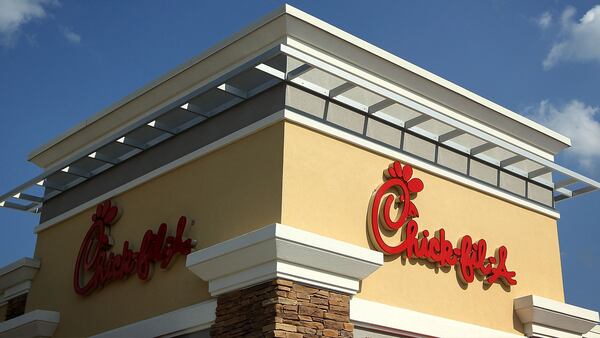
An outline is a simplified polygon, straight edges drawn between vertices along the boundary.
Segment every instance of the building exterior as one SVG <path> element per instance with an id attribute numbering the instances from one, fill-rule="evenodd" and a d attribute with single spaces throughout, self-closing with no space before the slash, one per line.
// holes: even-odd
<path id="1" fill-rule="evenodd" d="M 0 337 L 240 337 L 244 336 L 287 337 L 600 337 L 597 312 L 564 303 L 555 203 L 600 188 L 599 183 L 553 163 L 555 155 L 571 145 L 569 139 L 413 65 L 288 5 L 31 153 L 29 159 L 45 172 L 0 197 L 0 206 L 40 213 L 35 254 L 1 269 Z"/>

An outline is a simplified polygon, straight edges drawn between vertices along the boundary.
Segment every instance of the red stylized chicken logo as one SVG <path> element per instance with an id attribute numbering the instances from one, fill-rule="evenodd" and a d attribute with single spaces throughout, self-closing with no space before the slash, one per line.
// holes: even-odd
<path id="1" fill-rule="evenodd" d="M 413 178 L 413 170 L 411 166 L 407 164 L 403 166 L 400 162 L 394 161 L 384 173 L 386 180 L 376 191 L 371 200 L 371 205 L 369 218 L 370 222 L 369 232 L 374 244 L 383 252 L 389 254 L 397 254 L 401 252 L 400 246 L 393 247 L 386 244 L 382 237 L 380 230 L 380 220 L 383 220 L 383 226 L 389 230 L 398 230 L 410 219 L 415 218 L 419 216 L 419 212 L 412 200 L 417 194 L 423 190 L 424 186 L 423 182 L 418 178 Z M 392 220 L 390 215 L 395 204 L 401 207 L 400 215 L 397 220 Z M 383 210 L 382 207 L 382 198 L 383 200 Z"/>
<path id="2" fill-rule="evenodd" d="M 114 223 L 117 219 L 118 213 L 119 210 L 117 206 L 113 205 L 111 201 L 107 200 L 97 206 L 95 214 L 92 215 L 92 222 L 102 222 L 106 225 L 110 225 Z"/>
<path id="3" fill-rule="evenodd" d="M 418 178 L 413 178 L 413 168 L 409 165 L 403 165 L 397 161 L 390 165 L 388 169 L 384 171 L 385 181 L 372 195 L 368 218 L 368 227 L 372 243 L 382 252 L 389 255 L 405 254 L 407 258 L 420 259 L 427 259 L 441 267 L 448 266 L 457 266 L 461 281 L 465 283 L 472 283 L 476 274 L 482 276 L 485 283 L 491 284 L 499 280 L 509 286 L 518 284 L 515 279 L 516 273 L 507 269 L 506 262 L 509 253 L 505 246 L 499 246 L 494 256 L 487 256 L 487 242 L 483 239 L 475 241 L 468 235 L 463 236 L 456 247 L 446 238 L 446 231 L 442 228 L 431 237 L 429 230 L 423 230 L 419 233 L 419 227 L 414 218 L 419 217 L 419 212 L 412 200 L 423 190 L 425 184 Z M 387 244 L 382 235 L 382 230 L 395 231 L 402 229 L 402 233 L 400 244 L 393 246 Z M 394 220 L 391 215 L 397 205 L 399 216 Z"/>
<path id="4" fill-rule="evenodd" d="M 127 278 L 131 275 L 136 274 L 140 280 L 149 280 L 155 263 L 159 263 L 160 268 L 167 269 L 169 265 L 177 254 L 188 255 L 196 244 L 195 240 L 183 238 L 186 227 L 189 223 L 187 217 L 181 216 L 177 224 L 176 233 L 168 236 L 168 228 L 166 223 L 161 223 L 156 232 L 150 229 L 145 231 L 138 250 L 134 250 L 128 241 L 124 241 L 121 252 L 110 251 L 113 243 L 110 237 L 110 226 L 117 222 L 121 210 L 109 200 L 98 205 L 95 212 L 92 216 L 92 224 L 86 234 L 80 248 L 75 265 L 73 280 L 74 289 L 77 294 L 85 296 L 113 281 Z"/>

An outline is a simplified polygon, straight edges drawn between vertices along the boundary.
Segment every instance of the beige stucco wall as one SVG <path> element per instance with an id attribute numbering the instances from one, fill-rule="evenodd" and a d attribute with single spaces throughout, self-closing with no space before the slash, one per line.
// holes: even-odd
<path id="1" fill-rule="evenodd" d="M 532 294 L 564 301 L 556 220 L 415 168 L 414 176 L 423 179 L 425 188 L 414 201 L 421 215 L 418 220 L 420 230 L 428 229 L 432 232 L 445 227 L 447 239 L 455 242 L 463 235 L 469 234 L 476 240 L 483 238 L 488 242 L 488 256 L 500 245 L 505 245 L 509 251 L 507 267 L 517 272 L 517 285 L 508 290 L 497 284 L 487 287 L 477 279 L 466 287 L 460 285 L 454 268 L 447 272 L 435 269 L 419 261 L 411 262 L 399 257 L 387 256 L 384 266 L 363 281 L 357 297 L 510 332 L 523 327 L 513 315 L 513 299 L 525 295 Z M 282 223 L 369 248 L 366 219 L 371 193 L 382 183 L 382 172 L 393 160 L 290 123 L 286 123 L 285 130 Z"/>
<path id="2" fill-rule="evenodd" d="M 168 222 L 172 231 L 180 214 L 195 219 L 196 224 L 188 230 L 187 236 L 198 240 L 197 250 L 274 222 L 279 222 L 369 248 L 366 224 L 367 209 L 372 192 L 382 183 L 382 172 L 393 160 L 290 123 L 279 123 L 119 195 L 112 199 L 124 209 L 121 219 L 111 228 L 116 250 L 120 250 L 125 239 L 138 246 L 145 229 L 156 229 L 161 222 Z M 460 285 L 455 271 L 437 271 L 429 266 L 395 257 L 387 257 L 383 267 L 363 281 L 358 297 L 370 300 L 498 329 L 513 332 L 522 327 L 513 315 L 512 300 L 523 295 L 534 294 L 563 301 L 563 294 L 556 222 L 550 218 L 415 168 L 415 176 L 425 181 L 425 188 L 415 201 L 421 215 L 418 221 L 421 229 L 437 230 L 444 227 L 449 240 L 454 241 L 466 234 L 487 240 L 490 252 L 501 244 L 509 249 L 508 268 L 517 272 L 518 285 L 507 290 L 497 283 L 487 288 L 478 280 L 466 287 Z M 116 281 L 87 297 L 76 296 L 72 288 L 73 267 L 81 241 L 89 226 L 93 210 L 89 209 L 39 234 L 35 254 L 42 262 L 28 299 L 27 310 L 40 309 L 59 311 L 62 319 L 55 336 L 90 335 L 150 317 L 201 301 L 209 297 L 206 284 L 186 269 L 183 257 L 176 258 L 169 271 L 156 269 L 150 282 L 141 282 L 134 275 L 125 281 Z"/>
<path id="3" fill-rule="evenodd" d="M 139 247 L 144 232 L 148 229 L 156 230 L 161 222 L 166 222 L 173 233 L 179 216 L 184 215 L 195 220 L 195 225 L 189 228 L 186 235 L 198 241 L 196 249 L 201 249 L 268 224 L 279 221 L 281 212 L 281 181 L 283 124 L 279 123 L 201 158 L 113 198 L 123 211 L 121 218 L 110 230 L 115 244 L 112 250 L 121 251 L 124 240 L 129 240 L 135 249 Z M 208 298 L 207 284 L 186 269 L 184 257 L 177 257 L 168 271 L 156 267 L 151 280 L 143 283 L 135 275 L 124 281 L 116 281 L 86 297 L 76 295 L 72 286 L 74 265 L 81 242 L 89 226 L 94 209 L 89 209 L 39 233 L 34 256 L 41 260 L 41 267 L 34 280 L 27 304 L 27 311 L 38 309 L 60 311 L 61 321 L 55 337 L 89 335 L 131 323 L 201 301 Z"/>

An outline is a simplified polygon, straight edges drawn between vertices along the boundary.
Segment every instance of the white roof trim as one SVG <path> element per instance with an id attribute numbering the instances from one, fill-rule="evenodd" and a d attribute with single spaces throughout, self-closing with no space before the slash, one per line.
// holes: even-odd
<path id="1" fill-rule="evenodd" d="M 587 333 L 583 335 L 583 338 L 600 338 L 600 325 L 597 325 L 593 328 Z"/>
<path id="2" fill-rule="evenodd" d="M 22 258 L 5 266 L 1 268 L 0 269 L 0 277 L 5 275 L 19 268 L 24 267 L 30 267 L 36 269 L 40 268 L 40 261 L 36 259 L 25 257 Z"/>
<path id="3" fill-rule="evenodd" d="M 40 260 L 29 258 L 22 258 L 0 269 L 0 302 L 5 301 L 28 291 L 30 283 L 32 281 L 40 266 Z"/>
<path id="4" fill-rule="evenodd" d="M 537 130 L 544 134 L 569 146 L 571 142 L 569 138 L 503 107 L 411 63 L 338 28 L 300 10 L 286 4 L 251 25 L 219 43 L 201 54 L 193 58 L 171 71 L 98 113 L 29 153 L 28 158 L 30 160 L 61 141 L 83 129 L 88 125 L 107 115 L 118 108 L 138 97 L 212 55 L 218 51 L 240 39 L 246 35 L 285 14 L 291 15 L 326 32 L 334 35 L 352 44 L 399 66 L 424 78 L 463 96 L 468 99 L 473 101 L 497 112 L 526 126 Z"/>
<path id="5" fill-rule="evenodd" d="M 531 128 L 536 129 L 553 138 L 570 146 L 572 141 L 567 137 L 527 118 L 480 96 L 462 87 L 428 71 L 405 60 L 372 44 L 319 19 L 294 7 L 286 4 L 281 10 L 284 10 L 281 14 L 286 13 L 296 17 L 329 33 L 349 42 L 358 47 L 366 50 L 380 57 L 412 72 L 443 87 L 445 87 L 467 98 L 521 123 Z"/>
<path id="6" fill-rule="evenodd" d="M 353 297 L 350 302 L 350 318 L 356 327 L 377 329 L 387 332 L 408 335 L 412 334 L 423 335 L 430 337 L 451 337 L 474 338 L 478 337 L 499 338 L 521 338 L 524 336 L 492 329 L 474 324 L 466 323 L 442 317 L 393 306 L 375 302 L 360 298 Z"/>
<path id="7" fill-rule="evenodd" d="M 286 5 L 275 10 L 231 36 L 225 39 L 198 55 L 192 58 L 165 74 L 152 81 L 146 85 L 121 99 L 101 111 L 97 113 L 44 144 L 33 150 L 28 155 L 28 160 L 30 160 L 44 151 L 70 136 L 81 130 L 90 124 L 109 114 L 120 107 L 133 100 L 191 67 L 196 64 L 201 62 L 218 51 L 231 44 L 282 15 L 286 14 L 286 9 L 292 6 Z"/>
<path id="8" fill-rule="evenodd" d="M 25 280 L 25 281 L 10 287 L 4 290 L 2 297 L 0 297 L 0 303 L 5 303 L 9 301 L 11 299 L 29 292 L 31 288 L 31 280 Z"/>
<path id="9" fill-rule="evenodd" d="M 53 311 L 39 310 L 35 310 L 9 320 L 0 323 L 0 338 L 20 337 L 25 338 L 30 338 L 52 337 L 60 321 L 60 313 Z"/>
<path id="10" fill-rule="evenodd" d="M 110 338 L 129 337 L 133 338 L 140 337 L 152 337 L 168 335 L 188 330 L 193 328 L 199 330 L 209 328 L 216 318 L 216 312 L 217 303 L 216 298 L 206 301 L 182 308 L 140 321 L 97 334 L 90 338 Z"/>
<path id="11" fill-rule="evenodd" d="M 579 307 L 543 297 L 532 295 L 528 295 L 514 300 L 514 305 L 515 311 L 519 319 L 523 324 L 524 330 L 527 336 L 560 337 L 581 337 L 581 335 L 589 332 L 599 322 L 599 316 L 598 312 Z"/>
<path id="12" fill-rule="evenodd" d="M 209 292 L 214 296 L 254 285 L 277 278 L 283 278 L 319 287 L 323 287 L 350 294 L 356 294 L 360 286 L 360 281 L 383 265 L 383 254 L 379 252 L 281 224 L 276 223 L 192 253 L 187 257 L 186 266 L 196 275 L 209 283 Z"/>

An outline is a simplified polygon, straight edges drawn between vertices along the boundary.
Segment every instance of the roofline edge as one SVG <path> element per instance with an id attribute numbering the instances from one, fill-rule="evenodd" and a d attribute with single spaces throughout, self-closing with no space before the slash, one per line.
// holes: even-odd
<path id="1" fill-rule="evenodd" d="M 151 81 L 142 87 L 127 95 L 90 117 L 70 128 L 66 131 L 34 149 L 27 154 L 27 160 L 31 161 L 37 156 L 72 135 L 83 129 L 88 125 L 108 115 L 113 111 L 134 100 L 154 88 L 199 63 L 222 49 L 272 21 L 282 15 L 286 14 L 291 5 L 285 4 L 247 25 L 241 30 L 210 47 L 206 50 L 198 55 L 194 56 L 165 74 Z"/>
<path id="2" fill-rule="evenodd" d="M 254 31 L 283 15 L 287 14 L 295 17 L 328 33 L 335 35 L 351 44 L 400 67 L 440 86 L 454 92 L 467 99 L 494 111 L 527 127 L 535 129 L 541 133 L 565 145 L 564 149 L 572 146 L 570 138 L 524 116 L 506 108 L 439 76 L 424 69 L 362 39 L 288 4 L 284 4 L 261 18 L 249 24 L 241 30 L 209 48 L 205 51 L 183 63 L 164 75 L 159 77 L 151 82 L 83 121 L 63 133 L 31 151 L 27 156 L 27 160 L 35 164 L 34 160 L 37 156 L 69 137 L 82 130 L 87 126 L 108 115 L 112 112 L 195 65 Z"/>

